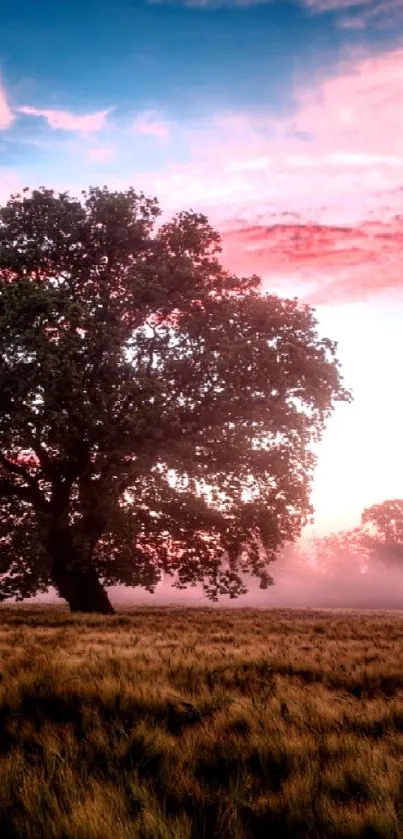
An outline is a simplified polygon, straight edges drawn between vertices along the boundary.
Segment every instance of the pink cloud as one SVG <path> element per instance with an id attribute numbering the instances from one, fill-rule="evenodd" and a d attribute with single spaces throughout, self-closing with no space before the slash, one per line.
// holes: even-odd
<path id="1" fill-rule="evenodd" d="M 399 49 L 377 58 L 368 58 L 353 66 L 350 71 L 322 82 L 318 90 L 297 91 L 298 108 L 293 121 L 294 129 L 308 131 L 316 137 L 316 151 L 329 154 L 354 154 L 356 160 L 368 154 L 382 157 L 387 164 L 390 156 L 401 159 L 403 149 L 400 137 L 403 126 L 403 112 L 399 106 L 403 93 L 403 50 Z"/>
<path id="2" fill-rule="evenodd" d="M 80 115 L 76 115 L 66 111 L 47 109 L 40 109 L 29 106 L 21 106 L 16 110 L 25 115 L 37 117 L 43 117 L 48 123 L 51 128 L 61 130 L 88 133 L 97 132 L 103 128 L 111 109 L 104 110 L 90 114 Z"/>
<path id="3" fill-rule="evenodd" d="M 403 274 L 401 270 L 403 175 L 403 48 L 378 56 L 345 61 L 333 75 L 316 84 L 296 86 L 294 111 L 285 116 L 223 113 L 194 126 L 169 126 L 189 152 L 189 163 L 136 175 L 136 187 L 157 195 L 166 214 L 188 206 L 205 211 L 222 234 L 225 264 L 238 273 L 260 273 L 267 287 L 292 288 L 316 301 L 357 299 L 388 290 L 403 289 Z M 141 133 L 165 138 L 168 127 L 151 111 L 140 114 L 133 128 Z M 88 152 L 94 163 L 105 159 L 109 153 L 96 147 Z M 112 177 L 115 188 L 126 188 L 127 179 Z"/>
<path id="4" fill-rule="evenodd" d="M 298 223 L 246 226 L 223 233 L 223 261 L 230 270 L 242 274 L 254 272 L 265 277 L 265 284 L 268 289 L 273 282 L 286 285 L 289 280 L 300 283 L 303 291 L 304 284 L 310 288 L 307 293 L 310 302 L 325 303 L 334 300 L 341 302 L 354 299 L 361 299 L 388 289 L 403 289 L 403 279 L 401 271 L 401 257 L 403 242 L 403 216 L 398 216 L 386 223 L 369 221 L 353 227 Z"/>
<path id="5" fill-rule="evenodd" d="M 403 289 L 403 274 L 401 270 L 402 223 L 399 217 L 402 208 L 403 186 L 403 48 L 383 55 L 354 61 L 317 85 L 296 87 L 294 112 L 285 117 L 222 114 L 186 132 L 186 137 L 191 153 L 191 162 L 147 177 L 144 187 L 158 194 L 162 204 L 176 209 L 190 205 L 204 210 L 222 233 L 226 264 L 238 273 L 259 272 L 267 285 L 293 285 L 318 298 L 355 298 L 378 293 L 383 289 Z M 282 213 L 297 213 L 298 226 L 288 218 L 286 225 Z"/>
<path id="6" fill-rule="evenodd" d="M 377 59 L 373 58 L 351 64 L 350 69 L 307 89 L 296 88 L 294 113 L 286 118 L 225 114 L 210 119 L 206 124 L 187 131 L 186 137 L 192 156 L 191 163 L 156 174 L 155 182 L 162 193 L 172 194 L 172 188 L 181 203 L 191 195 L 194 202 L 222 210 L 238 204 L 271 205 L 280 210 L 317 210 L 324 204 L 343 205 L 344 218 L 357 215 L 357 211 L 373 203 L 375 193 L 388 192 L 403 181 L 403 112 L 400 106 L 403 96 L 403 50 L 397 50 Z M 309 140 L 301 141 L 304 131 Z"/>
<path id="7" fill-rule="evenodd" d="M 153 136 L 164 140 L 169 134 L 169 129 L 166 123 L 158 119 L 153 111 L 147 111 L 137 117 L 132 126 L 134 131 L 139 134 Z"/>
<path id="8" fill-rule="evenodd" d="M 10 127 L 14 120 L 14 115 L 8 103 L 6 93 L 2 85 L 0 76 L 0 130 L 6 130 Z"/>
<path id="9" fill-rule="evenodd" d="M 90 163 L 102 163 L 108 161 L 114 157 L 114 150 L 109 147 L 90 148 L 87 153 L 87 157 Z"/>

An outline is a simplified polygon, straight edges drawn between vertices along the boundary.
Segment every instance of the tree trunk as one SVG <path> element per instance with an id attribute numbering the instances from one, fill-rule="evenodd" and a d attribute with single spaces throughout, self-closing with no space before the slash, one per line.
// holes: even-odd
<path id="1" fill-rule="evenodd" d="M 100 582 L 94 569 L 90 568 L 83 568 L 78 564 L 69 564 L 69 567 L 59 568 L 55 568 L 54 562 L 52 565 L 52 574 L 54 582 L 60 596 L 64 598 L 69 604 L 71 612 L 79 612 L 109 614 L 114 614 L 114 610 L 110 601 L 107 593 Z"/>
<path id="2" fill-rule="evenodd" d="M 89 563 L 83 561 L 78 552 L 74 548 L 67 533 L 53 532 L 48 538 L 48 549 L 51 559 L 51 569 L 53 582 L 60 596 L 66 600 L 70 607 L 71 612 L 78 612 L 108 614 L 115 614 L 114 610 L 107 593 L 100 582 L 96 572 Z"/>

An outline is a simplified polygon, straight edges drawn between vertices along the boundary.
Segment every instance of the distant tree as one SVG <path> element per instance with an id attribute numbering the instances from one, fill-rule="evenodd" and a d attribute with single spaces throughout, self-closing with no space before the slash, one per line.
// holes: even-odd
<path id="1" fill-rule="evenodd" d="M 74 611 L 113 612 L 104 586 L 121 584 L 154 590 L 163 573 L 173 576 L 179 589 L 201 582 L 209 599 L 224 593 L 234 597 L 246 592 L 242 576 L 246 571 L 260 578 L 262 589 L 272 581 L 267 569 L 282 544 L 295 538 L 311 514 L 310 483 L 315 460 L 311 450 L 336 402 L 351 399 L 342 385 L 334 342 L 318 338 L 312 309 L 261 292 L 259 277 L 239 278 L 223 270 L 217 258 L 220 240 L 203 215 L 185 211 L 158 228 L 158 202 L 134 191 L 111 192 L 105 187 L 83 192 L 80 200 L 44 188 L 14 196 L 0 211 L 0 598 L 31 596 L 53 585 Z"/>
<path id="2" fill-rule="evenodd" d="M 353 529 L 313 536 L 306 540 L 301 547 L 300 550 L 306 562 L 314 567 L 318 573 L 325 575 L 328 579 L 337 578 L 346 579 L 355 573 L 359 573 L 366 568 L 368 557 L 368 552 L 361 528 Z"/>
<path id="3" fill-rule="evenodd" d="M 329 576 L 339 575 L 347 570 L 348 575 L 354 570 L 358 571 L 366 570 L 370 574 L 375 568 L 375 564 L 389 565 L 395 562 L 403 563 L 403 500 L 399 499 L 385 501 L 367 508 L 362 513 L 360 526 L 349 530 L 313 537 L 306 543 L 305 552 L 308 560 L 313 561 L 318 569 Z"/>
<path id="4" fill-rule="evenodd" d="M 403 563 L 403 499 L 394 499 L 370 506 L 364 510 L 362 516 L 362 525 L 364 537 L 371 551 L 372 558 L 387 564 L 396 562 Z"/>

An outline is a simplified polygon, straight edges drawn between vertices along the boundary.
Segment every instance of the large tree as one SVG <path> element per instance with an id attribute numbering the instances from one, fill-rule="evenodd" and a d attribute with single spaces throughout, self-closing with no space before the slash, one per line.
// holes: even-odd
<path id="1" fill-rule="evenodd" d="M 232 598 L 246 591 L 242 575 L 249 572 L 260 578 L 261 588 L 272 582 L 267 567 L 283 544 L 294 539 L 311 515 L 310 484 L 315 459 L 311 449 L 336 401 L 351 398 L 342 385 L 334 342 L 319 338 L 312 309 L 261 292 L 259 277 L 239 278 L 223 270 L 219 262 L 220 240 L 203 215 L 185 211 L 158 227 L 158 202 L 130 189 L 125 193 L 96 188 L 82 193 L 80 200 L 42 188 L 13 196 L 0 211 L 0 576 L 0 598 L 31 596 L 53 585 L 74 611 L 113 612 L 104 586 L 121 584 L 154 590 L 163 573 L 171 574 L 180 589 L 201 581 L 210 599 L 227 592 Z"/>

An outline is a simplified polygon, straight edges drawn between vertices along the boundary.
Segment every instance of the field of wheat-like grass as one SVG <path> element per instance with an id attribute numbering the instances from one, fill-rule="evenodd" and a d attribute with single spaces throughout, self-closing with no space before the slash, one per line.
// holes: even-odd
<path id="1" fill-rule="evenodd" d="M 137 608 L 109 618 L 74 616 L 61 607 L 0 606 L 0 836 L 4 839 L 257 839 L 366 839 L 403 837 L 403 613 L 355 613 L 157 608 Z"/>

